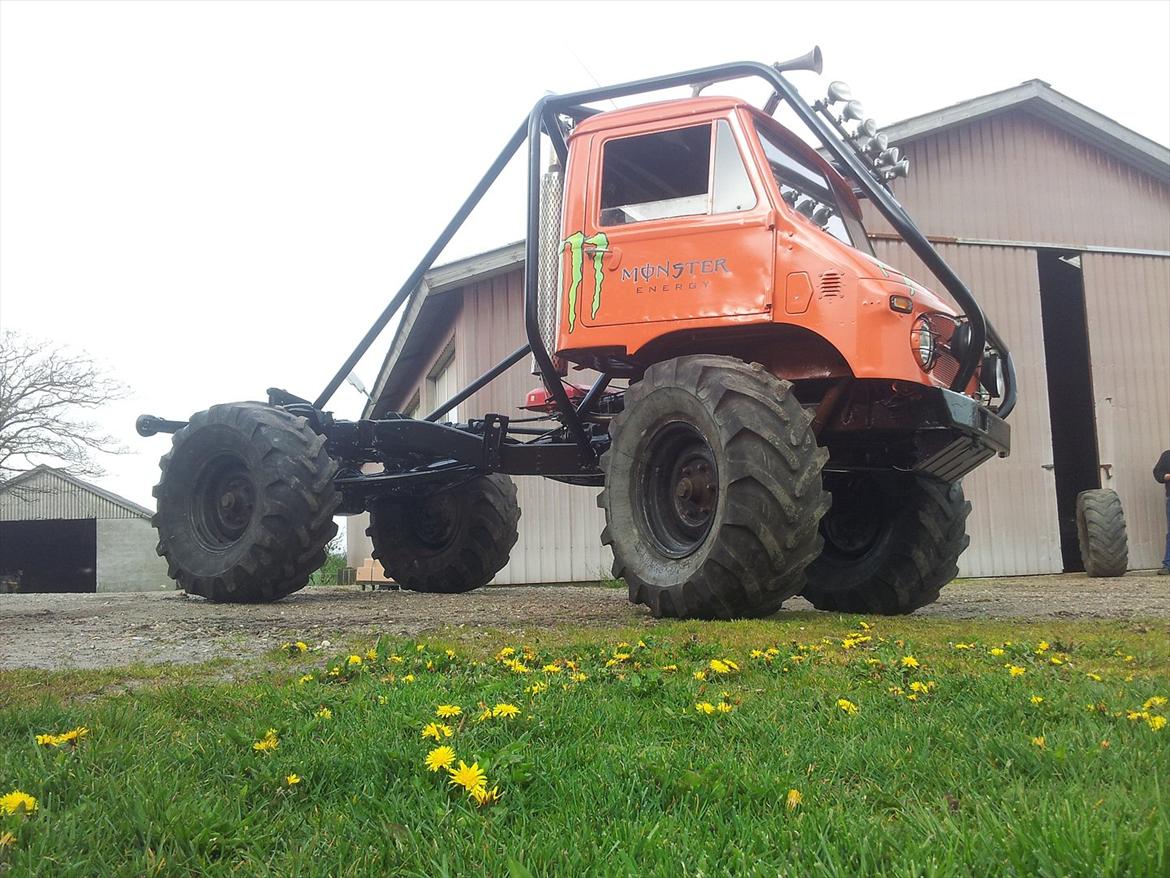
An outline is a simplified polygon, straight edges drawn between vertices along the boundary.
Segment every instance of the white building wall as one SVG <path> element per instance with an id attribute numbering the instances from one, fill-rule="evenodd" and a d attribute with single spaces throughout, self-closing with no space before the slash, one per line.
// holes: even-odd
<path id="1" fill-rule="evenodd" d="M 162 591 L 175 589 L 175 583 L 167 577 L 167 563 L 156 554 L 157 535 L 149 521 L 139 518 L 129 519 L 99 519 L 96 523 L 96 591 L 101 592 Z"/>

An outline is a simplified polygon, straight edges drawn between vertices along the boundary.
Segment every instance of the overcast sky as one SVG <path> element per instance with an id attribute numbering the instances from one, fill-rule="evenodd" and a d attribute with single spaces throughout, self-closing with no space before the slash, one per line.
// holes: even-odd
<path id="1" fill-rule="evenodd" d="M 132 393 L 100 416 L 105 428 L 121 437 L 131 453 L 107 460 L 101 485 L 148 506 L 167 437 L 140 439 L 132 427 L 141 412 L 182 418 L 215 402 L 259 398 L 274 384 L 311 399 L 319 392 L 539 96 L 733 60 L 776 61 L 822 46 L 825 77 L 801 72 L 790 77 L 810 100 L 832 79 L 843 79 L 883 124 L 1036 78 L 1161 144 L 1170 143 L 1170 2 L 1114 3 L 590 3 L 34 2 L 3 0 L 0 4 L 0 327 L 88 350 Z M 522 237 L 522 181 L 515 166 L 440 262 Z M 339 415 L 357 416 L 362 399 L 347 386 L 334 400 Z M 356 373 L 371 386 L 389 334 Z"/>

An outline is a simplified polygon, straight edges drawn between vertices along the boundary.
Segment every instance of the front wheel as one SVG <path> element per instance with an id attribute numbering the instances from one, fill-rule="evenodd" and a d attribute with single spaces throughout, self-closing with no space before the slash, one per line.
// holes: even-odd
<path id="1" fill-rule="evenodd" d="M 836 474 L 826 481 L 833 498 L 831 510 L 820 522 L 825 544 L 820 557 L 810 566 L 803 596 L 819 609 L 853 613 L 906 614 L 936 601 L 941 589 L 958 574 L 957 560 L 969 543 L 965 525 L 970 509 L 960 483 L 946 484 L 918 477 L 864 474 Z"/>
<path id="2" fill-rule="evenodd" d="M 726 356 L 691 355 L 655 364 L 626 393 L 624 409 L 610 423 L 611 446 L 601 458 L 606 484 L 598 499 L 607 519 L 602 541 L 613 548 L 613 576 L 627 580 L 631 602 L 646 604 L 655 616 L 710 619 L 769 615 L 803 586 L 805 568 L 819 553 L 821 542 L 816 526 L 829 501 L 821 485 L 821 471 L 828 454 L 817 446 L 809 417 L 793 394 L 791 385 L 759 367 Z"/>
<path id="3" fill-rule="evenodd" d="M 305 587 L 311 574 L 325 562 L 325 548 L 338 530 L 332 517 L 341 500 L 331 481 L 337 468 L 325 450 L 325 438 L 315 433 L 304 419 L 263 403 L 243 402 L 217 405 L 196 414 L 173 437 L 171 451 L 160 460 L 161 478 L 154 490 L 158 509 L 152 521 L 159 535 L 157 552 L 167 560 L 169 575 L 187 592 L 220 602 L 270 602 Z"/>

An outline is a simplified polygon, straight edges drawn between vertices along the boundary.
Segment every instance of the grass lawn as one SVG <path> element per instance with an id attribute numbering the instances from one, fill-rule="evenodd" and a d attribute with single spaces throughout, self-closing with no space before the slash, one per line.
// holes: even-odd
<path id="1" fill-rule="evenodd" d="M 224 667 L 85 673 L 8 672 L 0 681 L 0 875 L 448 875 L 1147 876 L 1170 875 L 1170 705 L 1170 653 L 1165 623 L 973 622 L 793 614 L 758 622 L 649 624 L 638 629 L 540 631 L 521 639 L 466 628 L 417 642 L 393 638 L 337 651 L 297 651 L 230 668 L 236 681 L 224 682 Z M 482 804 L 424 761 L 439 743 L 483 771 L 499 802 Z M 74 741 L 38 744 L 36 737 L 86 728 Z M 36 799 L 32 814 L 11 794 L 16 790 Z M 440 704 L 462 708 L 449 719 L 435 716 Z"/>

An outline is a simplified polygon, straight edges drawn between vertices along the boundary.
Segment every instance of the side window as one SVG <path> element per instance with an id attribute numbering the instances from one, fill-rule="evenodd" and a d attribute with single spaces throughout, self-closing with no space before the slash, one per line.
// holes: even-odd
<path id="1" fill-rule="evenodd" d="M 747 210 L 755 206 L 757 200 L 727 120 L 715 123 L 609 140 L 603 147 L 600 216 L 600 226 L 613 226 L 651 220 Z"/>

